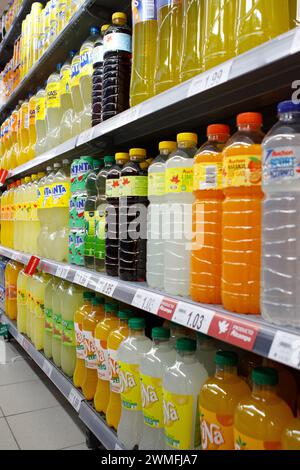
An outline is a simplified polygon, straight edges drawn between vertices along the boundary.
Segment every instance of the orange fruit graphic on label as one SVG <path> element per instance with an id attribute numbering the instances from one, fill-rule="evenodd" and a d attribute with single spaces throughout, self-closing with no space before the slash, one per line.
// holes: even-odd
<path id="1" fill-rule="evenodd" d="M 217 420 L 221 425 L 226 427 L 231 426 L 233 426 L 233 422 L 234 422 L 233 416 L 229 415 L 216 415 Z"/>

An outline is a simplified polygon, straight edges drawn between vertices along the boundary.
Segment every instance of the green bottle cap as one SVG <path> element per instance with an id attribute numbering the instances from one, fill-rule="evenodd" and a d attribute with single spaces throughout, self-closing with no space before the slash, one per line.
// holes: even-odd
<path id="1" fill-rule="evenodd" d="M 252 374 L 252 382 L 258 385 L 265 385 L 276 386 L 278 383 L 279 379 L 278 375 L 278 371 L 276 369 L 267 367 L 257 367 L 253 369 Z"/>
<path id="2" fill-rule="evenodd" d="M 118 303 L 110 300 L 105 300 L 105 311 L 109 312 L 111 311 L 118 312 L 119 308 L 119 307 Z"/>
<path id="3" fill-rule="evenodd" d="M 92 305 L 103 305 L 105 301 L 106 300 L 102 297 L 95 297 L 93 298 L 92 299 Z"/>
<path id="4" fill-rule="evenodd" d="M 83 292 L 83 298 L 84 300 L 88 300 L 92 299 L 96 296 L 95 292 L 94 292 L 87 291 Z"/>
<path id="5" fill-rule="evenodd" d="M 113 156 L 106 156 L 105 155 L 104 160 L 105 165 L 114 164 L 115 162 L 115 157 Z"/>
<path id="6" fill-rule="evenodd" d="M 154 327 L 152 330 L 152 338 L 155 339 L 169 339 L 170 337 L 170 330 L 166 328 L 162 327 Z"/>
<path id="7" fill-rule="evenodd" d="M 193 352 L 196 351 L 197 347 L 197 342 L 194 340 L 190 338 L 184 337 L 180 338 L 178 338 L 176 342 L 176 350 L 179 351 Z"/>
<path id="8" fill-rule="evenodd" d="M 229 351 L 219 351 L 216 353 L 215 360 L 215 364 L 222 366 L 231 366 L 233 367 L 238 365 L 238 357 L 236 353 Z"/>
<path id="9" fill-rule="evenodd" d="M 143 318 L 130 318 L 129 321 L 129 327 L 134 330 L 144 329 L 145 327 L 145 319 Z"/>

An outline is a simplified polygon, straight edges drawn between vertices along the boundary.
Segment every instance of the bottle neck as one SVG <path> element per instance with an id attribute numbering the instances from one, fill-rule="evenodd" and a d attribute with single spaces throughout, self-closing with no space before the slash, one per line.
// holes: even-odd
<path id="1" fill-rule="evenodd" d="M 144 329 L 130 329 L 130 334 L 128 334 L 132 337 L 141 337 L 145 336 L 145 334 Z"/>
<path id="2" fill-rule="evenodd" d="M 257 132 L 261 131 L 261 125 L 255 124 L 245 123 L 247 124 L 242 124 L 238 125 L 238 129 L 239 131 L 250 132 Z"/>
<path id="3" fill-rule="evenodd" d="M 195 149 L 197 148 L 195 142 L 187 141 L 181 141 L 183 142 L 178 142 L 178 149 Z"/>
<path id="4" fill-rule="evenodd" d="M 170 344 L 169 339 L 163 338 L 165 339 L 161 339 L 155 338 L 153 340 L 153 346 L 162 350 L 166 350 L 170 348 Z"/>
<path id="5" fill-rule="evenodd" d="M 119 327 L 127 327 L 128 325 L 128 320 L 120 319 L 119 322 Z"/>
<path id="6" fill-rule="evenodd" d="M 117 314 L 116 313 L 111 311 L 107 311 L 106 313 L 105 311 L 105 319 L 117 318 Z"/>
<path id="7" fill-rule="evenodd" d="M 196 359 L 195 355 L 195 351 L 177 351 L 177 361 L 182 362 L 189 364 L 194 363 Z"/>
<path id="8" fill-rule="evenodd" d="M 279 120 L 283 122 L 287 122 L 300 121 L 300 112 L 286 112 L 288 113 L 283 113 L 279 115 Z"/>
<path id="9" fill-rule="evenodd" d="M 269 399 L 271 395 L 276 395 L 276 386 L 270 385 L 264 385 L 253 383 L 252 394 L 254 397 L 263 400 L 267 400 Z"/>
<path id="10" fill-rule="evenodd" d="M 216 134 L 212 135 L 208 135 L 208 142 L 212 143 L 221 144 L 225 144 L 227 141 L 229 137 L 229 136 L 222 134 Z"/>
<path id="11" fill-rule="evenodd" d="M 216 366 L 216 370 L 215 377 L 216 377 L 220 379 L 223 379 L 230 376 L 237 376 L 237 367 L 235 366 L 224 366 L 218 365 Z"/>
<path id="12" fill-rule="evenodd" d="M 160 152 L 161 155 L 163 155 L 167 157 L 172 153 L 169 149 L 161 149 Z"/>
<path id="13" fill-rule="evenodd" d="M 144 161 L 145 159 L 145 157 L 143 156 L 131 156 L 130 159 L 130 161 L 139 163 Z"/>

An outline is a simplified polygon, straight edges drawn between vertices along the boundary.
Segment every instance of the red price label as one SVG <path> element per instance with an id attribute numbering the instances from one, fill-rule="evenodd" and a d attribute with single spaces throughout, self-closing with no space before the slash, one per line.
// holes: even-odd
<path id="1" fill-rule="evenodd" d="M 0 184 L 3 185 L 7 178 L 8 174 L 8 170 L 2 169 L 0 169 Z"/>
<path id="2" fill-rule="evenodd" d="M 33 256 L 32 255 L 24 271 L 27 274 L 31 276 L 35 273 L 40 262 L 40 258 Z"/>

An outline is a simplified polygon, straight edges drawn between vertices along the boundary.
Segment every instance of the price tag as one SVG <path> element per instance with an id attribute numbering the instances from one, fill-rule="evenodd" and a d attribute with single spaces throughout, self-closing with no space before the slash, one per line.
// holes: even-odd
<path id="1" fill-rule="evenodd" d="M 69 272 L 69 267 L 61 266 L 57 266 L 56 273 L 55 275 L 58 277 L 65 279 L 66 279 Z"/>
<path id="2" fill-rule="evenodd" d="M 76 411 L 79 412 L 81 404 L 82 398 L 78 391 L 74 388 L 71 388 L 70 392 L 68 396 L 68 400 Z"/>
<path id="3" fill-rule="evenodd" d="M 19 333 L 18 332 L 16 339 L 16 340 L 23 348 L 23 343 L 24 337 Z"/>
<path id="4" fill-rule="evenodd" d="M 188 93 L 188 97 L 195 95 L 209 89 L 226 82 L 228 80 L 231 69 L 233 64 L 233 59 L 217 67 L 213 68 L 213 69 L 194 78 L 191 83 L 189 87 Z"/>
<path id="5" fill-rule="evenodd" d="M 31 257 L 24 271 L 27 275 L 31 276 L 35 273 L 40 262 L 40 258 L 39 258 L 35 256 L 31 256 Z"/>
<path id="6" fill-rule="evenodd" d="M 156 315 L 157 314 L 162 301 L 164 297 L 160 295 L 150 291 L 146 291 L 142 289 L 138 289 L 132 301 L 132 306 L 134 306 L 141 309 Z"/>
<path id="7" fill-rule="evenodd" d="M 300 336 L 285 332 L 281 331 L 277 331 L 274 338 L 268 357 L 278 362 L 291 366 L 295 368 L 300 369 Z"/>
<path id="8" fill-rule="evenodd" d="M 2 186 L 5 182 L 8 176 L 8 170 L 2 169 L 0 169 L 0 183 Z"/>
<path id="9" fill-rule="evenodd" d="M 300 27 L 297 27 L 295 31 L 294 32 L 294 36 L 291 48 L 290 53 L 293 54 L 299 51 L 300 49 Z"/>
<path id="10" fill-rule="evenodd" d="M 92 140 L 94 133 L 94 128 L 91 128 L 81 133 L 78 137 L 76 147 L 77 145 L 77 147 L 90 141 L 91 140 Z"/>
<path id="11" fill-rule="evenodd" d="M 118 281 L 113 280 L 104 278 L 100 278 L 96 287 L 96 291 L 97 291 L 101 293 L 110 297 L 112 297 L 116 288 L 118 284 Z"/>
<path id="12" fill-rule="evenodd" d="M 83 286 L 86 287 L 87 287 L 88 284 L 91 277 L 91 275 L 89 274 L 78 271 L 76 271 L 73 282 Z"/>
<path id="13" fill-rule="evenodd" d="M 190 328 L 202 333 L 207 334 L 212 320 L 215 314 L 213 312 L 206 309 L 192 304 L 188 304 L 180 301 L 177 306 L 176 310 L 172 319 L 172 321 Z"/>
<path id="14" fill-rule="evenodd" d="M 45 359 L 43 365 L 42 369 L 45 374 L 50 378 L 51 375 L 53 370 L 53 366 L 46 360 Z"/>

